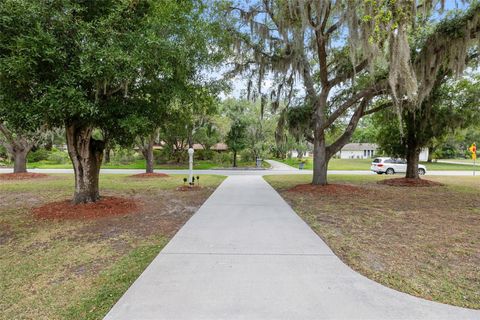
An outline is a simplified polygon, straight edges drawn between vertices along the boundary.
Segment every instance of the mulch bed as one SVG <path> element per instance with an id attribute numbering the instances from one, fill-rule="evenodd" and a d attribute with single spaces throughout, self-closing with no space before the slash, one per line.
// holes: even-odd
<path id="1" fill-rule="evenodd" d="M 193 186 L 186 185 L 182 185 L 184 186 L 180 186 L 175 189 L 178 191 L 194 191 L 202 189 L 203 188 L 197 185 Z"/>
<path id="2" fill-rule="evenodd" d="M 136 174 L 129 177 L 134 178 L 138 178 L 142 179 L 147 178 L 162 178 L 169 177 L 169 175 L 164 173 L 142 173 L 140 174 Z"/>
<path id="3" fill-rule="evenodd" d="M 48 175 L 47 174 L 37 173 L 32 173 L 28 172 L 26 173 L 14 173 L 0 174 L 0 180 L 21 180 L 36 179 L 48 177 Z"/>
<path id="4" fill-rule="evenodd" d="M 133 200 L 115 197 L 102 197 L 100 200 L 94 203 L 80 204 L 75 205 L 69 200 L 50 203 L 43 205 L 32 210 L 33 214 L 36 218 L 43 219 L 77 220 L 92 219 L 110 216 L 123 215 L 139 212 L 139 204 Z"/>
<path id="5" fill-rule="evenodd" d="M 429 187 L 444 186 L 441 183 L 429 180 L 420 179 L 404 178 L 395 178 L 393 179 L 387 179 L 379 181 L 376 183 L 380 184 L 392 186 L 405 187 Z"/>
<path id="6" fill-rule="evenodd" d="M 313 193 L 330 195 L 343 194 L 351 194 L 353 193 L 358 194 L 363 193 L 367 193 L 368 191 L 362 188 L 350 185 L 344 184 L 328 184 L 323 186 L 321 185 L 305 184 L 301 184 L 287 190 L 287 192 L 308 193 Z"/>

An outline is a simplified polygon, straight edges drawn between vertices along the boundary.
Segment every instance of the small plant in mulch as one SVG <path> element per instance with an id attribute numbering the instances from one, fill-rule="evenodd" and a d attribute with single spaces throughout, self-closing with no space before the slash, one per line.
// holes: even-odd
<path id="1" fill-rule="evenodd" d="M 129 199 L 114 197 L 103 197 L 95 203 L 78 204 L 74 204 L 69 200 L 60 201 L 46 204 L 42 206 L 32 209 L 32 212 L 35 217 L 39 219 L 74 220 L 94 219 L 98 218 L 135 213 L 139 211 L 140 206 L 136 201 Z"/>
<path id="2" fill-rule="evenodd" d="M 363 188 L 351 185 L 343 184 L 333 184 L 321 185 L 305 184 L 301 184 L 293 187 L 287 190 L 287 192 L 302 193 L 309 193 L 331 195 L 336 195 L 355 194 L 368 193 L 368 190 Z"/>
<path id="3" fill-rule="evenodd" d="M 184 185 L 176 188 L 177 191 L 196 191 L 202 189 L 200 186 L 196 185 Z"/>
<path id="4" fill-rule="evenodd" d="M 185 176 L 185 178 L 183 178 L 184 185 L 176 188 L 177 191 L 191 191 L 201 189 L 199 182 L 200 177 L 198 176 L 194 177 L 192 177 L 192 181 L 187 184 L 189 185 L 185 185 L 188 180 Z M 197 185 L 195 185 L 195 181 L 197 181 Z"/>
<path id="5" fill-rule="evenodd" d="M 169 177 L 169 175 L 164 173 L 142 173 L 140 174 L 136 174 L 129 177 L 133 178 L 137 178 L 141 179 L 148 178 L 162 178 Z"/>
<path id="6" fill-rule="evenodd" d="M 391 186 L 402 187 L 430 187 L 445 186 L 441 183 L 424 179 L 423 179 L 401 178 L 396 178 L 392 179 L 387 179 L 376 182 L 379 184 Z"/>
<path id="7" fill-rule="evenodd" d="M 46 174 L 25 172 L 27 173 L 12 173 L 0 174 L 0 180 L 25 180 L 34 179 L 45 178 L 49 176 Z"/>

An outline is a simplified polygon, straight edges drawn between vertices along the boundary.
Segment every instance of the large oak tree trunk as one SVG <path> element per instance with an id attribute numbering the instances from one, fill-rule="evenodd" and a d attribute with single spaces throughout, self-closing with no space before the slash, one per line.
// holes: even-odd
<path id="1" fill-rule="evenodd" d="M 146 173 L 153 173 L 154 171 L 154 157 L 153 150 L 154 140 L 151 138 L 149 138 L 148 142 L 142 146 L 142 153 L 146 161 Z"/>
<path id="2" fill-rule="evenodd" d="M 418 169 L 420 149 L 421 149 L 419 140 L 422 134 L 421 123 L 419 123 L 419 118 L 415 111 L 408 111 L 412 109 L 408 109 L 405 115 L 406 125 L 406 159 L 407 161 L 406 178 L 415 179 L 419 179 Z"/>
<path id="3" fill-rule="evenodd" d="M 327 185 L 327 175 L 328 163 L 329 159 L 327 153 L 325 141 L 325 136 L 321 135 L 316 138 L 314 142 L 313 159 L 313 173 L 312 184 L 317 185 Z"/>
<path id="4" fill-rule="evenodd" d="M 100 199 L 99 188 L 99 173 L 102 161 L 105 144 L 103 141 L 97 140 L 92 137 L 93 128 L 88 126 L 83 126 L 77 123 L 69 123 L 66 127 L 67 148 L 74 168 L 75 178 L 75 190 L 72 202 L 76 204 L 94 202 Z"/>
<path id="5" fill-rule="evenodd" d="M 29 151 L 22 148 L 13 148 L 13 155 L 12 153 L 14 164 L 14 173 L 26 173 L 27 171 L 27 155 Z"/>
<path id="6" fill-rule="evenodd" d="M 407 163 L 406 178 L 419 179 L 418 168 L 419 162 L 419 158 L 420 150 L 417 148 L 408 148 L 407 151 Z"/>
<path id="7" fill-rule="evenodd" d="M 406 155 L 407 161 L 406 178 L 417 179 L 419 178 L 418 169 L 420 149 L 416 136 L 416 132 L 414 131 L 414 127 L 407 127 L 407 146 Z"/>
<path id="8" fill-rule="evenodd" d="M 237 167 L 237 151 L 234 151 L 233 154 L 233 167 Z"/>
<path id="9" fill-rule="evenodd" d="M 2 145 L 6 148 L 12 159 L 14 163 L 14 173 L 27 173 L 27 156 L 35 144 L 33 139 L 31 137 L 19 135 L 20 134 L 15 135 L 2 123 L 0 121 L 0 135 L 3 135 L 3 139 L 0 139 L 0 145 Z"/>

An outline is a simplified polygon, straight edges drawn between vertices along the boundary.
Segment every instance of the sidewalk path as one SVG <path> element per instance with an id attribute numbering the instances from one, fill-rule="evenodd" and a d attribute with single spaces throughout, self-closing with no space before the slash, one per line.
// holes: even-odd
<path id="1" fill-rule="evenodd" d="M 382 286 L 356 273 L 340 261 L 317 235 L 306 225 L 272 187 L 259 176 L 230 176 L 223 183 L 176 235 L 106 316 L 105 320 L 202 319 L 392 319 L 480 319 L 480 311 L 459 308 L 419 299 Z"/>
<path id="2" fill-rule="evenodd" d="M 275 171 L 279 170 L 280 171 L 291 171 L 293 170 L 300 171 L 299 169 L 283 163 L 275 160 L 264 160 L 271 165 L 271 170 Z"/>

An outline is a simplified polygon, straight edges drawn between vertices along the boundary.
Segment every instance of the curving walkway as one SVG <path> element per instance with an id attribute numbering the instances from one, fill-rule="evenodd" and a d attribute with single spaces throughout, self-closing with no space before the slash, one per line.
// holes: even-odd
<path id="1" fill-rule="evenodd" d="M 277 171 L 292 171 L 292 170 L 296 171 L 300 171 L 299 169 L 283 163 L 275 160 L 264 160 L 271 165 L 271 170 Z"/>
<path id="2" fill-rule="evenodd" d="M 106 316 L 106 320 L 195 319 L 421 319 L 480 319 L 480 311 L 459 308 L 420 299 L 389 289 L 366 278 L 353 271 L 339 260 L 319 237 L 305 224 L 275 190 L 259 176 L 232 176 L 227 178 L 198 211 L 176 235 Z"/>

